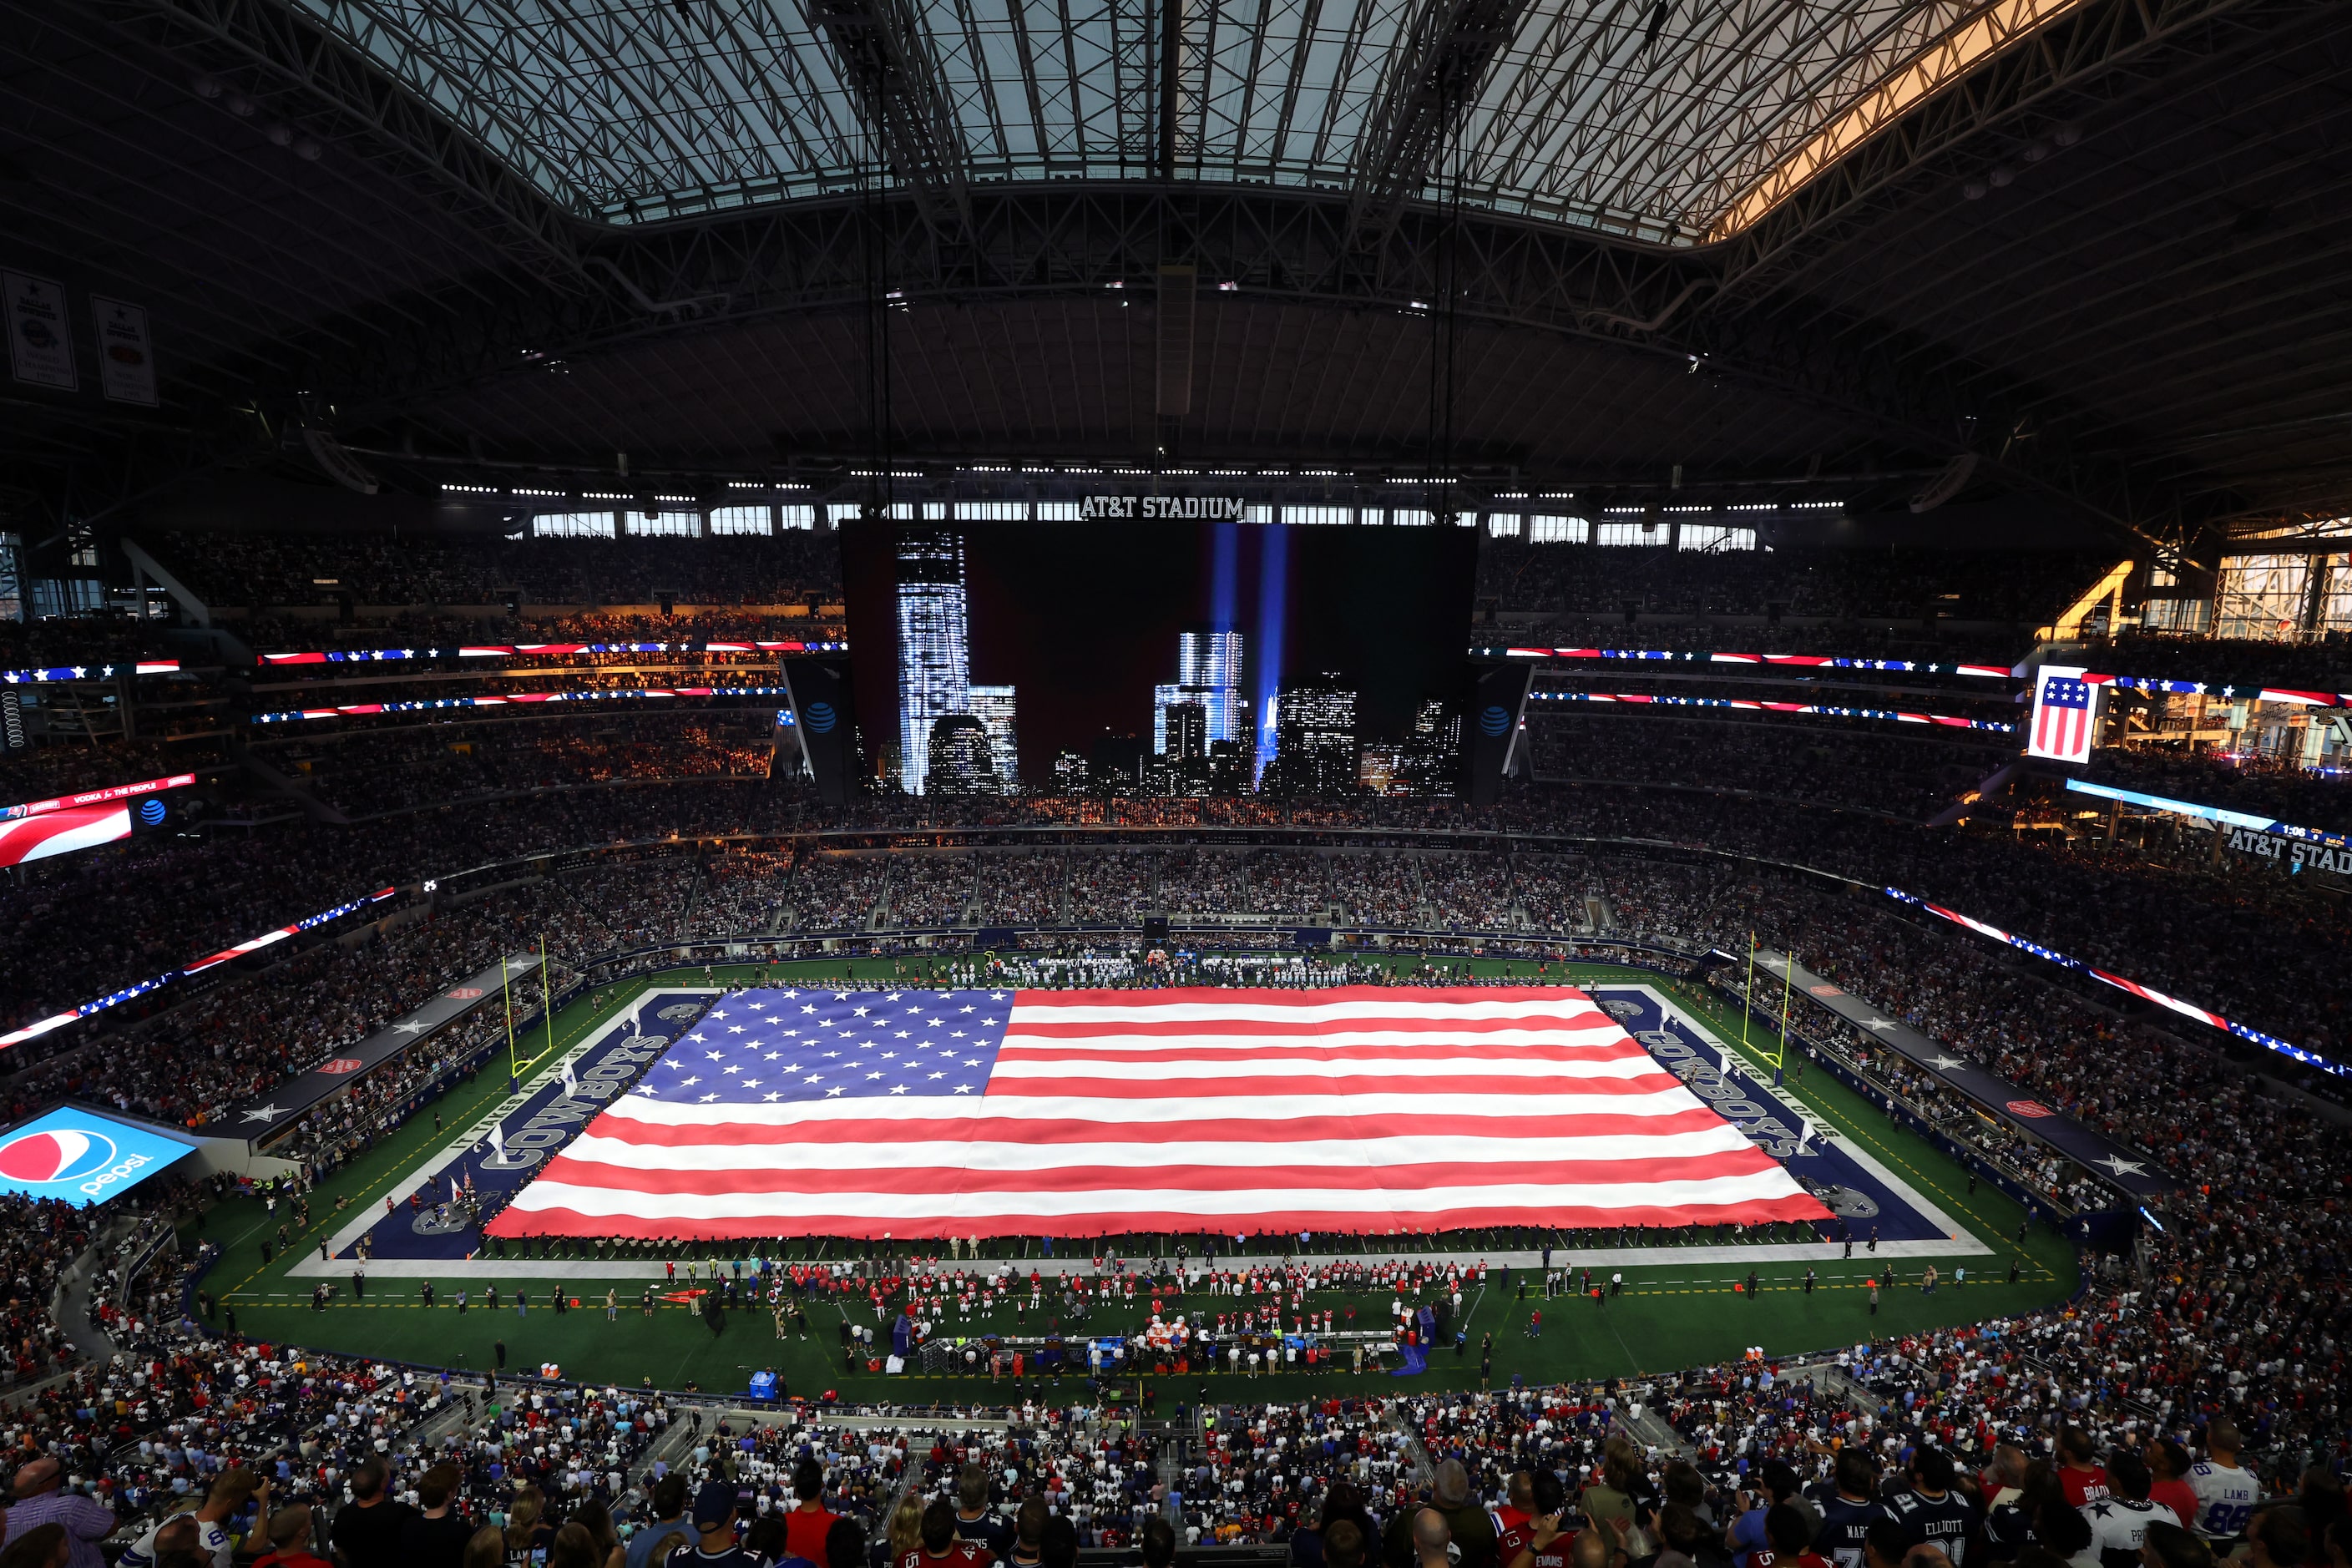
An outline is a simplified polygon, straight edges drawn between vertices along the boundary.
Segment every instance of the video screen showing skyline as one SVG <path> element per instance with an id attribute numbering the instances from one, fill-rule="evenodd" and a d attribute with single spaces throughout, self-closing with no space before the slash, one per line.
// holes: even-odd
<path id="1" fill-rule="evenodd" d="M 1458 777 L 1467 675 L 1464 652 L 1477 540 L 1468 528 L 1318 528 L 1227 522 L 1143 521 L 1113 524 L 892 521 L 847 523 L 842 547 L 859 730 L 867 770 L 908 794 L 1454 794 Z"/>

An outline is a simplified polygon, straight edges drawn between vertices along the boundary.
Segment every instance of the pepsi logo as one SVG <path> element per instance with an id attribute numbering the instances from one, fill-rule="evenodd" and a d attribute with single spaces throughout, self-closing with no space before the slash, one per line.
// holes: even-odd
<path id="1" fill-rule="evenodd" d="M 142 803 L 139 808 L 139 814 L 142 821 L 152 826 L 163 824 L 166 816 L 166 808 L 162 801 L 151 797 Z"/>
<path id="2" fill-rule="evenodd" d="M 821 701 L 809 703 L 805 710 L 808 728 L 818 734 L 828 733 L 837 723 L 837 713 L 831 704 Z"/>
<path id="3" fill-rule="evenodd" d="M 101 1171 L 114 1161 L 120 1150 L 114 1141 L 101 1133 L 72 1129 L 57 1129 L 24 1134 L 0 1146 L 0 1177 L 31 1185 L 75 1182 Z"/>
<path id="4" fill-rule="evenodd" d="M 1489 705 L 1481 711 L 1478 721 L 1480 730 L 1489 737 L 1501 737 L 1510 729 L 1510 715 L 1505 708 L 1499 705 Z"/>
<path id="5" fill-rule="evenodd" d="M 2049 1117 L 2055 1114 L 2051 1109 L 2036 1100 L 2029 1100 L 2007 1101 L 2007 1110 L 2021 1117 L 2034 1119 Z"/>
<path id="6" fill-rule="evenodd" d="M 478 999 L 486 994 L 484 988 L 473 987 L 458 987 L 446 994 L 451 999 L 469 1001 Z"/>
<path id="7" fill-rule="evenodd" d="M 325 1063 L 316 1069 L 322 1074 L 332 1076 L 341 1076 L 360 1070 L 364 1064 L 358 1058 L 337 1058 Z"/>

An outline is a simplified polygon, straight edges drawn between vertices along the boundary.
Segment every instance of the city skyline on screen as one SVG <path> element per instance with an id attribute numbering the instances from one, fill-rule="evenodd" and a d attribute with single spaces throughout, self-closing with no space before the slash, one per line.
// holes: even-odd
<path id="1" fill-rule="evenodd" d="M 1227 523 L 1150 522 L 1110 534 L 1050 524 L 914 522 L 855 522 L 844 531 L 844 558 L 852 626 L 887 627 L 887 637 L 861 637 L 854 674 L 867 771 L 908 795 L 1104 792 L 1150 795 L 1451 793 L 1458 773 L 1465 623 L 1475 540 L 1437 529 L 1377 534 Z"/>

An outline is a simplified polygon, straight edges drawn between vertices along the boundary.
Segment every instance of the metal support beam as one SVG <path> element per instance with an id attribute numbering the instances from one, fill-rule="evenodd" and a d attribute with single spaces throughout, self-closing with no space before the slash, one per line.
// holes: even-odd
<path id="1" fill-rule="evenodd" d="M 830 41 L 836 64 L 854 95 L 860 113 L 886 150 L 891 168 L 912 197 L 925 225 L 936 234 L 961 236 L 969 230 L 971 218 L 968 152 L 921 18 L 908 0 L 808 0 L 809 21 Z"/>
<path id="2" fill-rule="evenodd" d="M 1497 57 L 1511 41 L 1527 9 L 1527 0 L 1422 0 L 1413 12 L 1404 45 L 1392 55 L 1357 149 L 1349 195 L 1349 228 L 1366 244 L 1375 244 L 1395 227 L 1407 204 L 1419 197 L 1440 172 L 1436 163 Z"/>

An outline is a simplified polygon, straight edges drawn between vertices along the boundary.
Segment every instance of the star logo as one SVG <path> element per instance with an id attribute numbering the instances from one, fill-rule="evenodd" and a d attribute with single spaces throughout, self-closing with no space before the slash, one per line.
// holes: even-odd
<path id="1" fill-rule="evenodd" d="M 427 1026 L 425 1023 L 417 1021 L 408 1021 L 393 1026 L 393 1032 L 412 1035 L 418 1034 L 424 1031 Z"/>
<path id="2" fill-rule="evenodd" d="M 268 1122 L 286 1113 L 289 1108 L 278 1107 L 273 1103 L 246 1110 L 241 1120 L 248 1121 Z"/>
<path id="3" fill-rule="evenodd" d="M 1938 1055 L 1928 1059 L 1927 1065 L 1940 1071 L 1948 1071 L 1965 1065 L 1963 1059 L 1946 1055 Z"/>
<path id="4" fill-rule="evenodd" d="M 1893 1030 L 1900 1026 L 1892 1020 L 1882 1018 L 1874 1018 L 1868 1021 L 1864 1026 L 1874 1031 L 1885 1032 Z"/>
<path id="5" fill-rule="evenodd" d="M 2147 1167 L 2142 1163 L 2111 1154 L 2093 1163 L 2108 1167 L 2116 1176 L 2144 1174 Z"/>

